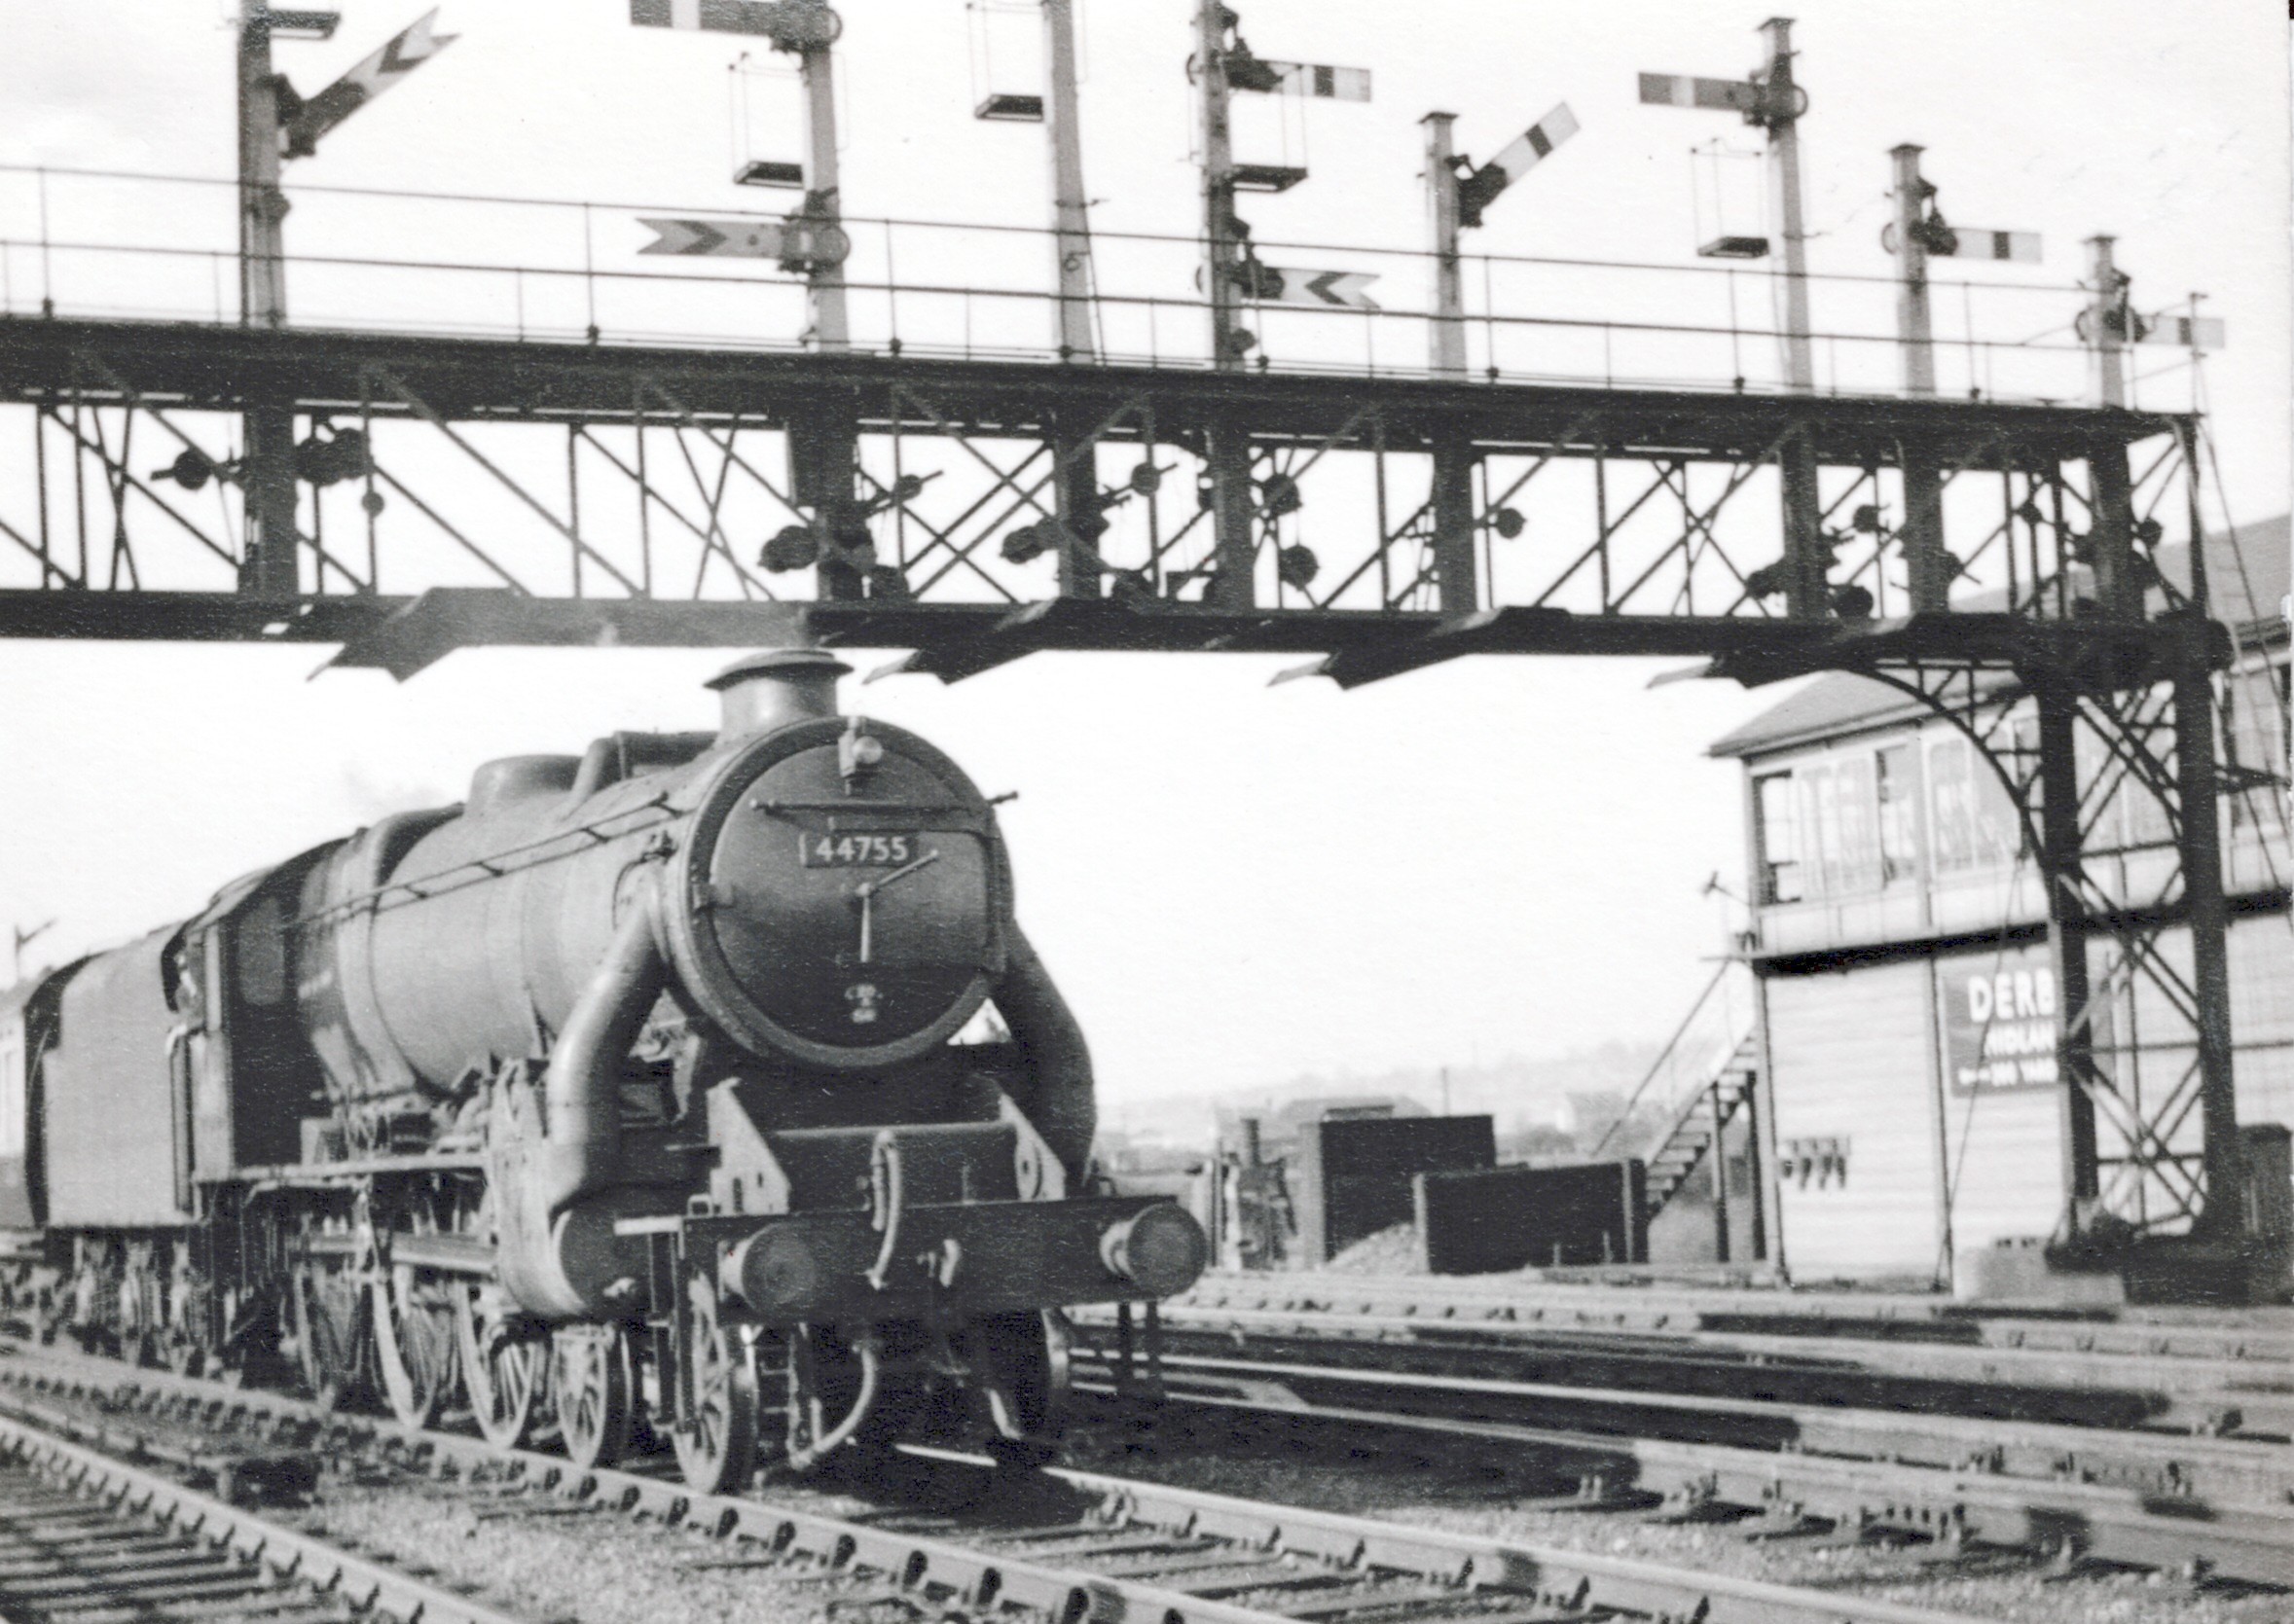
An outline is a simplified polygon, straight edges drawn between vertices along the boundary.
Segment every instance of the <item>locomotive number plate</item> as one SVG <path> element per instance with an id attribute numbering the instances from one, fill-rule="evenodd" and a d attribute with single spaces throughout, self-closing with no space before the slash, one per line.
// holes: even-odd
<path id="1" fill-rule="evenodd" d="M 912 833 L 820 833 L 808 831 L 800 834 L 799 843 L 803 866 L 810 868 L 883 867 L 903 867 L 920 855 L 920 838 Z"/>

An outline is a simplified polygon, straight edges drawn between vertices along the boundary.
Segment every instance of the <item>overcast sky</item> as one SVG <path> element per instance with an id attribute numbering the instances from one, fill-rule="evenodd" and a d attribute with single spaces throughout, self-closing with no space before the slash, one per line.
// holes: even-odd
<path id="1" fill-rule="evenodd" d="M 1039 655 L 950 689 L 903 678 L 848 697 L 948 746 L 1007 808 L 1025 920 L 1089 1029 L 1111 1096 L 1246 1090 L 1305 1068 L 1368 1070 L 1663 1036 L 1708 970 L 1722 923 L 1706 876 L 1742 887 L 1739 780 L 1702 747 L 1775 696 L 1689 683 L 1649 693 L 1650 662 L 1471 660 L 1343 696 L 1319 683 L 1264 686 L 1285 660 Z M 2049 258 L 2024 280 L 2067 291 L 2088 235 L 2111 231 L 2145 308 L 2203 290 L 2232 338 L 2207 374 L 2231 511 L 2246 520 L 2285 511 L 2287 476 L 2287 53 L 2282 21 L 2259 0 L 2180 5 L 1808 2 L 1798 13 L 1815 268 L 1881 276 L 1888 146 L 1914 139 L 1955 223 L 2042 232 Z M 708 726 L 713 702 L 697 684 L 729 654 L 462 651 L 402 687 L 372 671 L 308 676 L 323 650 L 0 644 L 0 924 L 61 920 L 35 956 L 80 951 L 194 909 L 223 881 L 402 807 L 457 799 L 473 766 L 493 754 L 573 749 L 610 728 Z M 1459 145 L 1482 158 L 1557 101 L 1569 101 L 1584 131 L 1490 213 L 1486 250 L 1693 263 L 1689 146 L 1741 126 L 1633 103 L 1636 69 L 1738 77 L 1759 60 L 1761 9 L 1684 0 L 1589 6 L 1256 0 L 1243 23 L 1261 54 L 1371 67 L 1374 102 L 1253 113 L 1244 159 L 1308 156 L 1311 183 L 1246 208 L 1261 235 L 1414 248 L 1422 235 L 1418 118 L 1437 107 L 1459 114 Z M 742 41 L 630 29 L 624 0 L 446 0 L 438 25 L 459 43 L 334 135 L 294 180 L 756 208 L 725 180 L 732 157 L 794 157 L 793 87 L 752 83 L 746 154 L 731 136 L 726 71 Z M 969 119 L 985 89 L 1038 89 L 1025 18 L 968 17 L 961 0 L 853 0 L 841 57 L 847 206 L 857 213 L 1038 224 L 1045 212 L 1040 131 Z M 230 173 L 232 39 L 217 6 L 0 0 L 0 162 Z M 1187 5 L 1181 0 L 1085 0 L 1084 162 L 1103 231 L 1192 231 Z M 279 47 L 279 64 L 310 92 L 423 8 L 355 0 L 335 42 Z M 166 218 L 171 241 L 231 242 L 227 196 Z M 2142 352 L 2143 401 L 2180 408 L 2190 387 L 2174 351 Z M 2021 295 L 2032 334 L 2068 323 L 2076 293 Z M 299 243 L 349 226 L 314 199 L 288 222 Z M 0 220 L 22 242 L 33 194 L 0 181 Z M 9 451 L 0 517 L 21 514 L 20 458 Z M 1149 274 L 1103 246 L 1102 283 Z M 1615 283 L 1622 311 L 1663 298 Z M 1394 270 L 1390 302 L 1413 304 L 1407 270 Z"/>

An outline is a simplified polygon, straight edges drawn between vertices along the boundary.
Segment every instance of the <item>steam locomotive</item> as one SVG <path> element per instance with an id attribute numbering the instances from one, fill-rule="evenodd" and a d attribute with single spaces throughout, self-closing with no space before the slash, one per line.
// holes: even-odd
<path id="1" fill-rule="evenodd" d="M 953 760 L 905 729 L 838 713 L 834 657 L 797 648 L 744 658 L 711 680 L 723 706 L 715 734 L 611 734 L 578 756 L 518 756 L 480 767 L 462 806 L 399 814 L 226 885 L 200 915 L 32 981 L 0 999 L 0 1312 L 150 1362 L 294 1376 L 320 1394 L 376 1393 L 410 1426 L 464 1412 L 497 1444 L 555 1440 L 579 1464 L 612 1462 L 641 1427 L 670 1438 L 688 1482 L 705 1493 L 911 1437 L 1040 1451 L 1056 1433 L 1067 1382 L 1066 1306 L 1151 1301 L 1192 1284 L 1207 1251 L 1196 1222 L 1169 1200 L 1089 1193 L 1094 1087 L 1084 1036 L 1014 917 L 1010 864 L 993 807 Z"/>

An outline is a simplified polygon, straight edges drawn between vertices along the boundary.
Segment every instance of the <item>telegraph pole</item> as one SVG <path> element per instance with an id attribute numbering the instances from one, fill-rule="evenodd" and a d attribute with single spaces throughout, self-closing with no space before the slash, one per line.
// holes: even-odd
<path id="1" fill-rule="evenodd" d="M 1452 144 L 1453 114 L 1435 111 L 1421 121 L 1426 130 L 1426 178 L 1431 213 L 1435 276 L 1434 314 L 1430 337 L 1430 368 L 1437 377 L 1463 378 L 1467 372 L 1459 243 L 1460 218 L 1458 181 Z"/>
<path id="2" fill-rule="evenodd" d="M 2130 336 L 2126 330 L 2130 313 L 2127 299 L 2128 278 L 2115 268 L 2113 251 L 2116 238 L 2107 235 L 2089 238 L 2093 294 L 2089 311 L 2090 338 L 2097 356 L 2097 403 L 2103 407 L 2124 408 L 2127 403 L 2122 350 Z"/>
<path id="3" fill-rule="evenodd" d="M 1199 0 L 1196 55 L 1202 92 L 1202 152 L 1207 253 L 1205 273 L 1212 327 L 1213 366 L 1219 371 L 1239 372 L 1254 339 L 1240 324 L 1241 223 L 1236 215 L 1225 37 L 1237 18 L 1220 0 Z M 1205 600 L 1220 608 L 1247 609 L 1255 603 L 1256 543 L 1250 483 L 1250 451 L 1246 434 L 1231 422 L 1215 421 L 1204 431 L 1214 529 L 1215 569 Z"/>
<path id="4" fill-rule="evenodd" d="M 1932 397 L 1937 389 L 1928 281 L 1929 237 L 1924 225 L 1924 207 L 1931 191 L 1919 172 L 1920 145 L 1906 143 L 1892 149 L 1896 202 L 1894 232 L 1900 277 L 1898 307 L 1904 390 L 1909 396 Z M 1904 512 L 1901 538 L 1907 566 L 1909 593 L 1913 613 L 1947 611 L 1953 568 L 1944 542 L 1941 472 L 1931 454 L 1906 451 L 1901 468 Z"/>
<path id="5" fill-rule="evenodd" d="M 1795 393 L 1814 392 L 1804 224 L 1797 128 L 1801 108 L 1790 42 L 1791 18 L 1773 18 L 1762 25 L 1768 38 L 1768 56 L 1762 82 L 1762 120 L 1767 132 L 1772 188 L 1777 203 L 1784 258 L 1785 349 L 1787 386 Z"/>

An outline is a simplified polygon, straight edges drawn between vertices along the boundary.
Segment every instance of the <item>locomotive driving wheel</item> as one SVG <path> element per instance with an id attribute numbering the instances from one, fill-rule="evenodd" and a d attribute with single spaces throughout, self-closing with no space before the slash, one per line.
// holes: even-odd
<path id="1" fill-rule="evenodd" d="M 557 1327 L 552 1339 L 552 1379 L 557 1412 L 566 1456 L 583 1468 L 615 1465 L 627 1452 L 633 1433 L 635 1379 L 629 1337 L 621 1326 L 578 1324 Z M 679 1459 L 685 1461 L 683 1434 L 679 1434 Z"/>
<path id="2" fill-rule="evenodd" d="M 408 1427 L 423 1428 L 433 1425 L 453 1394 L 457 1375 L 454 1293 L 449 1285 L 419 1277 L 412 1266 L 399 1265 L 376 1276 L 371 1284 L 373 1324 L 382 1385 L 395 1419 Z"/>
<path id="3" fill-rule="evenodd" d="M 168 1369 L 184 1376 L 204 1374 L 213 1351 L 207 1346 L 209 1322 L 212 1311 L 211 1290 L 202 1273 L 193 1265 L 188 1248 L 179 1243 L 174 1248 L 166 1292 L 166 1323 L 161 1342 L 161 1354 Z"/>
<path id="4" fill-rule="evenodd" d="M 531 1441 L 539 1429 L 549 1364 L 549 1343 L 543 1333 L 513 1323 L 489 1286 L 467 1283 L 455 1292 L 454 1314 L 455 1341 L 473 1416 L 483 1437 L 497 1448 L 522 1448 Z"/>
<path id="5" fill-rule="evenodd" d="M 674 1428 L 674 1448 L 686 1482 L 699 1493 L 714 1495 L 745 1486 L 753 1471 L 758 1431 L 758 1395 L 751 1348 L 739 1332 L 722 1322 L 713 1282 L 696 1274 L 688 1282 L 688 1334 L 683 1353 L 690 1402 L 690 1417 L 680 1417 Z"/>
<path id="6" fill-rule="evenodd" d="M 362 1374 L 360 1352 L 363 1299 L 345 1270 L 321 1268 L 313 1259 L 300 1260 L 289 1273 L 288 1294 L 299 1363 L 307 1389 L 324 1404 L 329 1406 L 357 1388 Z"/>

